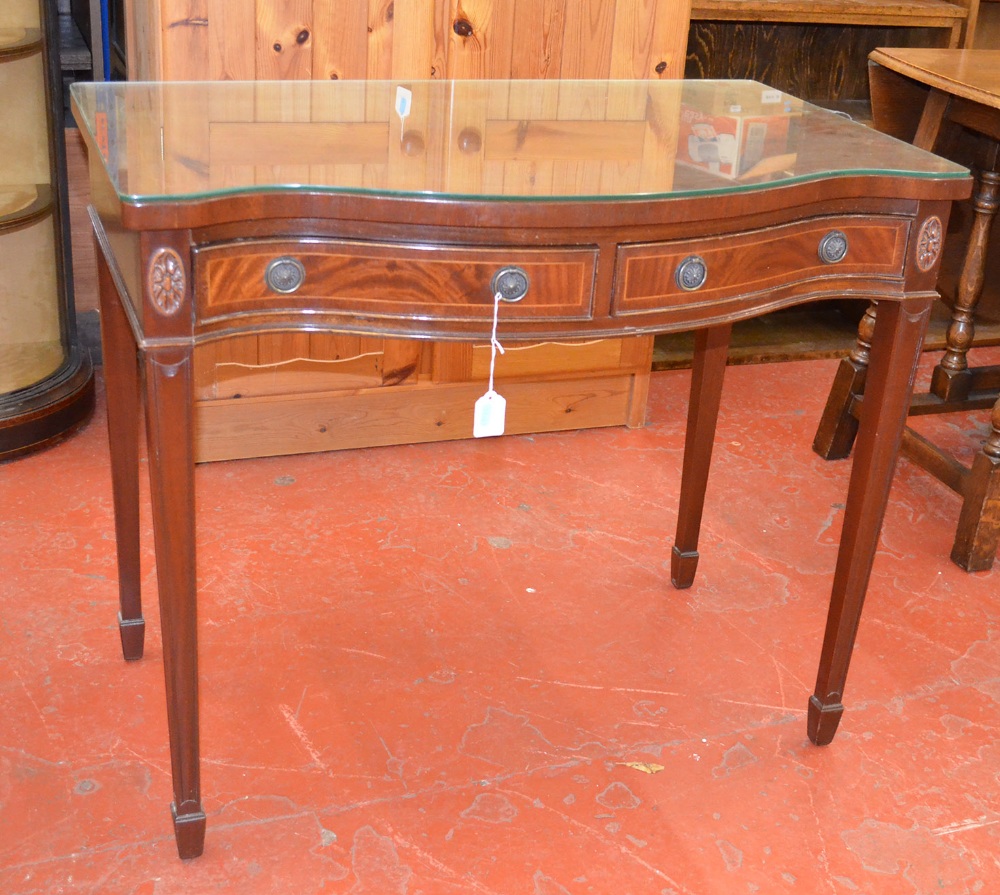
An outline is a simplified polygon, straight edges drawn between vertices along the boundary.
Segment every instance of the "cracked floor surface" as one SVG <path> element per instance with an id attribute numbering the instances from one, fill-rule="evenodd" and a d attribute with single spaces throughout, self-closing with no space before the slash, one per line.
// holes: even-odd
<path id="1" fill-rule="evenodd" d="M 209 818 L 205 855 L 191 863 L 177 860 L 169 817 L 169 763 L 148 506 L 143 507 L 147 648 L 143 661 L 125 665 L 119 653 L 111 500 L 103 409 L 83 431 L 56 448 L 0 466 L 0 889 L 10 895 L 164 895 L 214 892 L 427 895 L 714 895 L 796 893 L 843 895 L 952 895 L 1000 890 L 1000 754 L 993 711 L 1000 696 L 1000 572 L 967 575 L 948 561 L 959 498 L 906 461 L 900 463 L 845 697 L 847 711 L 834 744 L 819 750 L 805 739 L 805 707 L 814 679 L 850 463 L 824 463 L 809 448 L 836 362 L 809 361 L 728 370 L 695 584 L 689 591 L 672 591 L 668 574 L 689 376 L 684 370 L 653 375 L 648 426 L 210 464 L 197 469 L 204 805 Z M 915 425 L 968 461 L 985 432 L 986 413 L 921 418 Z M 1000 362 L 1000 349 L 986 349 L 978 360 Z"/>

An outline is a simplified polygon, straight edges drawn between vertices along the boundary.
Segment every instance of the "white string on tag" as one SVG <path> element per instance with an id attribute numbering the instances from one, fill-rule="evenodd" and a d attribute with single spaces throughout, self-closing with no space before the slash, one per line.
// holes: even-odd
<path id="1" fill-rule="evenodd" d="M 497 336 L 499 307 L 502 300 L 501 294 L 497 292 L 494 299 L 494 307 L 491 337 L 491 358 L 489 380 L 488 392 L 494 392 L 494 378 L 496 357 L 498 350 L 501 355 L 505 353 L 503 347 L 498 340 Z"/>
<path id="2" fill-rule="evenodd" d="M 411 90 L 403 86 L 397 86 L 395 108 L 400 120 L 400 141 L 402 145 L 404 139 L 405 121 L 410 113 L 412 106 L 412 94 Z"/>
<path id="3" fill-rule="evenodd" d="M 504 349 L 497 337 L 499 308 L 502 297 L 498 291 L 494 298 L 494 308 L 491 338 L 491 356 L 488 391 L 476 401 L 474 411 L 474 425 L 473 434 L 476 438 L 503 435 L 505 427 L 506 400 L 494 390 L 494 378 L 497 353 L 504 354 Z"/>

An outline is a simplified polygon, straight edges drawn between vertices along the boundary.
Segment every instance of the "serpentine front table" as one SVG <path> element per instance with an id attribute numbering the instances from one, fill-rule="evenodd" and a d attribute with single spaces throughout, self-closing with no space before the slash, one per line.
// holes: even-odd
<path id="1" fill-rule="evenodd" d="M 260 331 L 330 331 L 405 338 L 489 341 L 497 314 L 501 341 L 633 336 L 685 329 L 696 330 L 696 350 L 671 578 L 677 588 L 692 585 L 704 496 L 731 323 L 778 308 L 828 298 L 876 299 L 879 309 L 816 689 L 809 701 L 808 734 L 817 745 L 830 742 L 843 712 L 843 690 L 931 302 L 951 203 L 971 192 L 967 170 L 758 83 L 743 81 L 337 82 L 75 84 L 72 99 L 91 157 L 92 220 L 97 239 L 119 573 L 121 639 L 125 657 L 136 660 L 143 648 L 139 566 L 138 420 L 144 391 L 174 797 L 172 809 L 179 854 L 191 858 L 203 850 L 206 819 L 200 799 L 192 387 L 194 345 Z"/>

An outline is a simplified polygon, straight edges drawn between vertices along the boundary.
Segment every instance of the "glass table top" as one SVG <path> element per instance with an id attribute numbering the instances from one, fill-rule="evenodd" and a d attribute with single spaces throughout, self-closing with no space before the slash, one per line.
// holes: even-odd
<path id="1" fill-rule="evenodd" d="M 72 88 L 74 111 L 92 146 L 100 152 L 114 190 L 124 202 L 178 201 L 250 192 L 289 190 L 493 200 L 621 200 L 756 190 L 828 177 L 868 174 L 938 179 L 966 178 L 967 169 L 753 81 L 437 81 L 371 81 L 193 82 L 150 83 L 132 82 L 76 83 Z"/>

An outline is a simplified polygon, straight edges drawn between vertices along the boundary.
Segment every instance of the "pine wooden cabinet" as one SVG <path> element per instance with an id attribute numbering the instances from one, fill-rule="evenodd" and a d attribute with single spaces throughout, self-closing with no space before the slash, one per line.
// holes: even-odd
<path id="1" fill-rule="evenodd" d="M 682 76 L 689 20 L 689 0 L 352 0 L 132 0 L 127 5 L 129 76 L 133 80 L 274 79 L 673 78 Z M 490 346 L 297 333 L 254 335 L 200 347 L 196 354 L 198 457 L 202 460 L 471 437 L 473 401 L 486 389 Z M 508 398 L 508 432 L 528 432 L 610 425 L 643 425 L 653 339 L 640 337 L 519 346 L 498 359 L 497 386 Z M 308 121 L 310 110 L 290 106 L 282 113 L 284 122 Z M 511 165 L 508 177 L 535 177 L 528 167 Z M 601 178 L 600 165 L 580 168 L 580 177 Z"/>
<path id="2" fill-rule="evenodd" d="M 53 68 L 54 26 L 48 5 L 35 0 L 5 0 L 0 7 L 0 458 L 7 458 L 52 442 L 86 419 L 93 405 L 92 371 L 89 360 L 76 345 L 65 258 L 66 218 L 60 171 L 64 166 L 61 92 L 57 67 Z"/>

